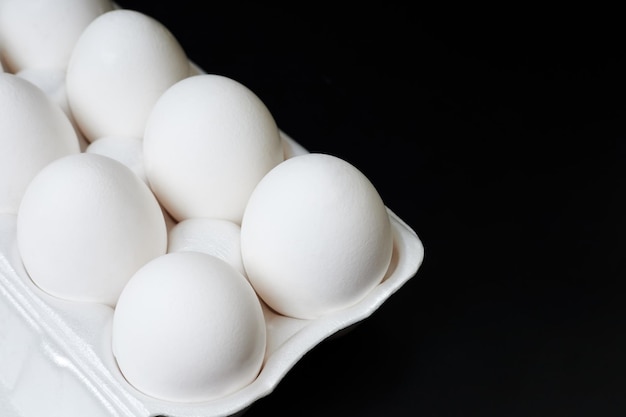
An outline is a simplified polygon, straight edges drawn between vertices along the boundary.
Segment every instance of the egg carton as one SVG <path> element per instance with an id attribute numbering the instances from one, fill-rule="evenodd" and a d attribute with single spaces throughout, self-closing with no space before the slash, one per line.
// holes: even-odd
<path id="1" fill-rule="evenodd" d="M 424 249 L 416 233 L 388 208 L 394 239 L 393 255 L 387 273 L 381 283 L 357 304 L 312 320 L 298 319 L 277 314 L 262 302 L 267 338 L 266 352 L 261 370 L 256 379 L 243 389 L 215 400 L 191 403 L 174 402 L 153 398 L 139 391 L 126 381 L 116 364 L 112 351 L 111 338 L 114 309 L 104 304 L 69 301 L 51 296 L 35 285 L 23 266 L 16 242 L 16 215 L 0 214 L 0 416 L 23 417 L 47 416 L 134 417 L 212 417 L 241 415 L 257 400 L 271 393 L 288 371 L 311 349 L 331 336 L 342 334 L 344 330 L 368 317 L 397 290 L 415 275 L 423 259 Z M 284 152 L 287 158 L 309 152 L 281 131 Z M 205 72 L 192 62 L 194 73 L 201 74 Z"/>
<path id="2" fill-rule="evenodd" d="M 16 243 L 16 215 L 0 215 L 0 416 L 39 417 L 45 415 L 107 417 L 212 417 L 241 415 L 257 400 L 270 394 L 285 375 L 307 352 L 326 339 L 369 317 L 394 293 L 416 274 L 423 260 L 424 249 L 421 241 L 413 229 L 387 207 L 393 230 L 394 248 L 391 263 L 383 281 L 357 304 L 316 319 L 297 319 L 280 315 L 263 305 L 267 334 L 267 350 L 262 369 L 254 381 L 242 389 L 219 399 L 195 403 L 178 403 L 153 398 L 140 392 L 126 381 L 116 364 L 111 347 L 111 328 L 114 310 L 106 305 L 63 300 L 49 295 L 34 284 L 23 267 Z M 286 154 L 292 156 L 308 152 L 290 137 L 281 132 Z"/>

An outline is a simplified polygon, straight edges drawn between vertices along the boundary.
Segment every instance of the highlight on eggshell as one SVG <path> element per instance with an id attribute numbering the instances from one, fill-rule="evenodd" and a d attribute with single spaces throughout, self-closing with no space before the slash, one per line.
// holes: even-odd
<path id="1" fill-rule="evenodd" d="M 113 9 L 113 3 L 109 0 L 59 0 L 49 1 L 1 0 L 0 5 L 0 43 L 2 47 L 1 54 L 9 72 L 15 73 L 26 68 L 65 69 L 77 40 L 89 23 L 101 14 Z"/>
<path id="2" fill-rule="evenodd" d="M 158 202 L 145 183 L 125 165 L 109 157 L 91 153 L 80 153 L 60 158 L 48 164 L 30 182 L 24 194 L 17 216 L 16 231 L 18 248 L 25 268 L 33 282 L 47 293 L 66 300 L 102 303 L 111 306 L 115 305 L 124 285 L 139 268 L 152 259 L 165 253 L 167 248 L 167 235 L 165 222 Z"/>
<path id="3" fill-rule="evenodd" d="M 55 103 L 39 88 L 30 82 L 13 74 L 2 72 L 0 78 L 0 213 L 17 213 L 25 189 L 36 174 L 49 163 L 60 157 L 80 152 L 78 138 L 70 121 L 60 107 Z"/>
<path id="4" fill-rule="evenodd" d="M 314 319 L 350 306 L 360 301 L 382 281 L 389 266 L 393 250 L 393 237 L 389 215 L 380 195 L 366 176 L 353 165 L 338 157 L 319 153 L 312 153 L 291 157 L 272 169 L 259 183 L 249 199 L 241 225 L 241 244 L 242 258 L 249 280 L 261 298 L 273 309 L 283 315 L 305 319 Z"/>
<path id="5" fill-rule="evenodd" d="M 247 280 L 226 262 L 206 253 L 188 251 L 165 254 L 147 263 L 133 275 L 121 294 L 113 316 L 112 335 L 113 353 L 122 374 L 130 384 L 143 393 L 156 398 L 178 402 L 193 402 L 217 399 L 240 390 L 255 380 L 261 369 L 265 354 L 267 337 L 263 311 L 259 300 Z"/>
<path id="6" fill-rule="evenodd" d="M 189 218 L 220 218 L 240 223 L 249 196 L 262 177 L 284 159 L 281 137 L 273 116 L 259 97 L 247 87 L 235 80 L 225 76 L 210 74 L 201 74 L 181 80 L 164 92 L 154 105 L 147 122 L 143 140 L 145 169 L 151 188 L 164 207 L 179 221 Z"/>
<path id="7" fill-rule="evenodd" d="M 146 120 L 154 104 L 164 91 L 178 81 L 190 75 L 190 64 L 185 52 L 175 37 L 163 24 L 151 17 L 137 11 L 126 9 L 115 9 L 99 16 L 86 27 L 77 41 L 67 66 L 66 86 L 69 104 L 77 124 L 90 143 L 100 137 L 117 136 L 143 138 Z"/>
<path id="8" fill-rule="evenodd" d="M 213 218 L 189 218 L 178 223 L 169 231 L 168 252 L 191 251 L 196 251 L 206 253 L 217 257 L 227 262 L 243 275 L 246 276 L 241 256 L 240 234 L 241 230 L 240 225 L 229 220 Z"/>

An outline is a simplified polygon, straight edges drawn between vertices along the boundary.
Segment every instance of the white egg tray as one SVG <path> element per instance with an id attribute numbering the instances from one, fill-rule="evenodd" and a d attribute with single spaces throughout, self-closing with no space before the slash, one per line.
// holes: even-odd
<path id="1" fill-rule="evenodd" d="M 388 208 L 394 234 L 394 252 L 389 269 L 383 281 L 356 305 L 315 320 L 296 319 L 279 315 L 264 306 L 267 335 L 267 351 L 261 372 L 253 382 L 241 390 L 220 399 L 197 403 L 175 403 L 152 398 L 138 391 L 126 381 L 117 367 L 111 349 L 111 326 L 114 310 L 106 305 L 65 301 L 44 293 L 31 281 L 22 264 L 16 245 L 16 216 L 0 214 L 0 416 L 23 417 L 40 417 L 46 415 L 104 417 L 120 416 L 145 417 L 163 416 L 174 417 L 208 417 L 240 415 L 257 400 L 271 393 L 287 372 L 311 349 L 329 337 L 368 317 L 399 288 L 415 275 L 423 260 L 424 248 L 416 233 Z M 308 152 L 281 131 L 287 156 Z"/>

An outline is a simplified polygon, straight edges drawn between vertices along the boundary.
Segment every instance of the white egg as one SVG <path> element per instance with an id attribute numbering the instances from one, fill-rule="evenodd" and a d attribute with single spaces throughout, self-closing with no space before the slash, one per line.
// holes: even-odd
<path id="1" fill-rule="evenodd" d="M 241 246 L 243 263 L 249 280 L 261 298 L 272 308 L 283 315 L 307 319 L 313 319 L 352 305 L 363 299 L 383 278 L 389 266 L 393 249 L 393 238 L 389 215 L 378 192 L 364 174 L 343 159 L 326 154 L 312 153 L 292 157 L 277 166 L 262 179 L 250 197 L 241 225 Z"/>
<path id="2" fill-rule="evenodd" d="M 2 44 L 2 57 L 8 68 L 14 73 L 26 68 L 42 68 L 65 69 L 77 39 L 88 24 L 98 16 L 107 11 L 112 10 L 112 2 L 108 0 L 57 0 L 53 1 L 43 0 L 0 0 L 0 44 Z"/>
<path id="3" fill-rule="evenodd" d="M 124 9 L 116 9 L 100 15 L 87 26 L 76 43 L 67 68 L 66 85 L 69 104 L 78 125 L 89 142 L 105 136 L 143 137 L 147 117 L 157 99 L 167 88 L 190 74 L 190 64 L 183 49 L 171 32 L 158 21 L 140 12 Z"/>
<path id="4" fill-rule="evenodd" d="M 131 385 L 146 394 L 163 400 L 186 402 L 206 401 L 222 397 L 238 390 L 253 382 L 262 367 L 266 346 L 266 329 L 261 304 L 247 280 L 227 263 L 219 258 L 201 252 L 173 252 L 155 259 L 137 271 L 124 289 L 114 312 L 112 335 L 113 352 L 121 372 Z"/>
<path id="5" fill-rule="evenodd" d="M 82 133 L 76 123 L 68 103 L 65 80 L 66 74 L 64 69 L 52 68 L 38 68 L 33 67 L 22 69 L 14 74 L 29 81 L 44 91 L 50 98 L 60 106 L 72 124 L 79 140 L 81 151 L 85 150 L 88 144 Z"/>
<path id="6" fill-rule="evenodd" d="M 189 218 L 178 223 L 169 231 L 168 252 L 187 251 L 196 251 L 206 253 L 217 257 L 227 262 L 245 277 L 246 274 L 241 257 L 240 234 L 241 229 L 239 224 L 233 222 L 228 220 L 212 218 Z"/>
<path id="7" fill-rule="evenodd" d="M 78 139 L 70 121 L 58 105 L 51 100 L 42 90 L 30 82 L 10 73 L 0 73 L 0 213 L 17 213 L 22 196 L 28 184 L 39 171 L 50 162 L 60 157 L 80 152 Z"/>
<path id="8" fill-rule="evenodd" d="M 249 88 L 228 77 L 210 74 L 200 74 L 180 81 L 168 89 L 157 101 L 148 120 L 144 137 L 144 159 L 146 174 L 152 189 L 159 200 L 177 221 L 193 217 L 222 218 L 239 224 L 251 192 L 262 177 L 271 169 L 284 159 L 281 138 L 274 119 L 266 106 Z"/>
<path id="9" fill-rule="evenodd" d="M 167 248 L 167 232 L 160 206 L 146 184 L 125 165 L 109 157 L 90 153 L 79 153 L 57 159 L 42 169 L 28 185 L 17 215 L 17 242 L 24 266 L 34 283 L 50 294 L 68 300 L 96 302 L 114 306 L 124 285 L 136 271 L 148 261 L 165 253 Z"/>

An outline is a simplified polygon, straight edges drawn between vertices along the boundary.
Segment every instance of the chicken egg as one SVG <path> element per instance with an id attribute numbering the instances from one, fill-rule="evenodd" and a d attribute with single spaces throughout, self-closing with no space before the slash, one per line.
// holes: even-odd
<path id="1" fill-rule="evenodd" d="M 33 282 L 48 293 L 66 300 L 96 302 L 114 306 L 124 285 L 136 271 L 148 261 L 167 252 L 167 237 L 166 226 L 160 206 L 146 184 L 124 164 L 106 156 L 92 153 L 79 153 L 57 159 L 39 171 L 27 187 L 17 214 L 16 230 L 18 247 L 25 268 Z"/>
<path id="2" fill-rule="evenodd" d="M 0 78 L 0 213 L 11 213 L 16 214 L 25 189 L 34 176 L 47 164 L 60 157 L 81 152 L 78 139 L 70 121 L 58 105 L 51 100 L 42 90 L 30 82 L 13 74 L 1 72 Z"/>
<path id="3" fill-rule="evenodd" d="M 313 319 L 352 305 L 364 298 L 383 278 L 389 266 L 393 249 L 393 239 L 390 218 L 381 197 L 366 176 L 350 163 L 335 156 L 318 153 L 311 153 L 291 157 L 272 169 L 259 183 L 251 195 L 241 223 L 241 244 L 242 258 L 249 280 L 261 298 L 274 310 L 286 316 L 307 319 Z"/>
<path id="4" fill-rule="evenodd" d="M 67 67 L 66 84 L 68 101 L 76 122 L 89 142 L 103 136 L 143 137 L 147 116 L 158 98 L 169 86 L 190 75 L 190 65 L 184 50 L 170 31 L 158 21 L 140 12 L 126 9 L 116 9 L 100 15 L 85 28 L 75 45 Z"/>
<path id="5" fill-rule="evenodd" d="M 153 397 L 171 401 L 186 402 L 206 401 L 222 397 L 246 386 L 256 378 L 262 366 L 266 348 L 266 328 L 261 304 L 248 281 L 225 261 L 205 253 L 189 251 L 169 253 L 150 261 L 135 273 L 122 292 L 114 312 L 112 332 L 112 348 L 120 370 L 128 382 L 140 391 Z"/>
<path id="6" fill-rule="evenodd" d="M 248 88 L 237 81 L 224 76 L 211 74 L 200 74 L 179 81 L 162 94 L 150 113 L 143 140 L 145 170 L 152 190 L 169 213 L 178 221 L 188 218 L 220 218 L 239 223 L 250 194 L 260 179 L 271 169 L 284 159 L 281 137 L 273 116 L 263 102 Z"/>
<path id="7" fill-rule="evenodd" d="M 57 0 L 53 1 L 43 0 L 1 0 L 0 5 L 0 44 L 2 44 L 2 57 L 10 71 L 14 73 L 26 68 L 37 68 L 60 69 L 65 70 L 76 41 L 82 32 L 93 19 L 105 12 L 113 9 L 113 3 L 109 0 Z"/>

